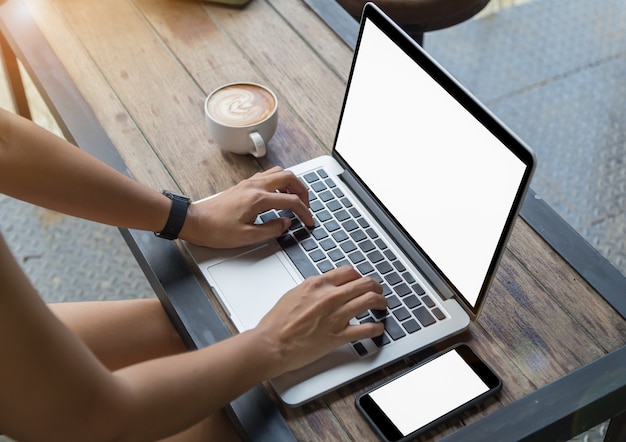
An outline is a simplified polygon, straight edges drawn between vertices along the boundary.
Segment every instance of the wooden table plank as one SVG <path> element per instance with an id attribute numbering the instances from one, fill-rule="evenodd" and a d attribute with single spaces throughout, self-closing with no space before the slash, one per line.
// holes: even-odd
<path id="1" fill-rule="evenodd" d="M 320 155 L 326 152 L 312 135 L 306 123 L 301 120 L 283 98 L 280 85 L 272 84 L 269 79 L 252 64 L 248 58 L 230 38 L 222 33 L 213 31 L 220 27 L 207 13 L 212 7 L 196 3 L 175 4 L 166 0 L 138 0 L 137 4 L 141 6 L 151 24 L 160 34 L 170 49 L 174 52 L 190 74 L 206 94 L 223 84 L 235 81 L 252 81 L 266 84 L 276 92 L 279 100 L 279 121 L 276 133 L 269 143 L 267 156 L 259 161 L 265 169 L 273 165 L 289 166 L 313 155 Z M 172 29 L 195 29 L 194 35 L 179 37 Z M 241 157 L 231 154 L 222 154 L 232 162 L 239 161 Z M 202 182 L 196 181 L 193 190 L 200 192 L 204 191 Z M 208 38 L 193 38 L 199 33 L 208 35 Z M 207 163 L 208 169 L 214 165 Z M 247 177 L 242 175 L 239 179 Z"/>
<path id="2" fill-rule="evenodd" d="M 159 159 L 154 153 L 138 128 L 118 99 L 108 83 L 83 47 L 62 17 L 55 5 L 45 0 L 25 0 L 29 7 L 29 11 L 59 59 L 73 79 L 75 84 L 115 146 L 135 178 L 154 188 L 160 189 L 164 187 L 176 190 L 176 185 Z M 139 163 L 143 167 L 136 167 Z M 53 102 L 48 104 L 54 106 Z"/>
<path id="3" fill-rule="evenodd" d="M 235 160 L 222 154 L 216 146 L 208 143 L 209 135 L 204 120 L 202 109 L 205 94 L 184 69 L 151 27 L 147 26 L 144 18 L 131 2 L 124 0 L 114 0 L 96 3 L 70 0 L 61 0 L 56 3 L 62 11 L 68 23 L 81 37 L 81 41 L 100 70 L 169 172 L 174 177 L 181 189 L 195 198 L 207 195 L 196 193 L 193 185 L 201 176 L 211 193 L 222 190 L 238 181 L 237 177 L 249 176 L 259 170 L 258 164 L 250 158 L 240 156 Z M 203 146 L 203 149 L 192 149 L 188 146 Z"/>
<path id="4" fill-rule="evenodd" d="M 236 43 L 256 67 L 267 75 L 268 81 L 291 106 L 319 140 L 325 151 L 329 152 L 334 140 L 335 132 L 345 90 L 344 79 L 338 77 L 298 34 L 264 1 L 256 1 L 251 3 L 243 10 L 219 7 L 208 8 L 210 14 Z M 284 56 L 277 60 L 276 53 L 277 48 Z M 245 33 L 240 29 L 246 29 Z"/>

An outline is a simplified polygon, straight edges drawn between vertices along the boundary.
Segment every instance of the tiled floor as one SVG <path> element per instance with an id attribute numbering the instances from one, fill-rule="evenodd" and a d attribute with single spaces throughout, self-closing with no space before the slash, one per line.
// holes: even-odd
<path id="1" fill-rule="evenodd" d="M 153 297 L 154 293 L 117 229 L 64 215 L 24 203 L 0 194 L 0 231 L 31 280 L 46 301 L 51 302 L 99 299 L 122 299 L 138 297 Z M 40 125 L 57 134 L 61 133 L 41 98 L 26 76 L 24 76 L 29 103 L 34 120 Z M 15 111 L 2 69 L 0 67 L 0 107 Z"/>

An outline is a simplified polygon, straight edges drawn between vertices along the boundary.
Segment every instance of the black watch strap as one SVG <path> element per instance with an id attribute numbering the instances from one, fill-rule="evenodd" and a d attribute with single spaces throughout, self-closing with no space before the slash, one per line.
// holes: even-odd
<path id="1" fill-rule="evenodd" d="M 165 226 L 161 232 L 154 232 L 156 236 L 164 239 L 173 240 L 177 238 L 183 226 L 187 213 L 188 208 L 190 204 L 190 198 L 172 193 L 172 192 L 164 190 L 162 193 L 173 201 L 172 202 L 169 216 Z"/>

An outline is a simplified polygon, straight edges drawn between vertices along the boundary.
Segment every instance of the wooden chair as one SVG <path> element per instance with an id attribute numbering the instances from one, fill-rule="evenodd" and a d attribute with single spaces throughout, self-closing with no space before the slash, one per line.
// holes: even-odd
<path id="1" fill-rule="evenodd" d="M 483 9 L 490 0 L 375 0 L 376 4 L 411 35 L 422 46 L 424 33 L 452 26 L 462 22 L 472 17 Z M 365 0 L 336 0 L 350 15 L 359 20 Z"/>

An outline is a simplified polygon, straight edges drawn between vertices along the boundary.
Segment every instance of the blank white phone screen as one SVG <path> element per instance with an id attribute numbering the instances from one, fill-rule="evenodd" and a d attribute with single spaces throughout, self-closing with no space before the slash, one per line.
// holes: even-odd
<path id="1" fill-rule="evenodd" d="M 372 399 L 386 415 L 401 433 L 405 436 L 488 391 L 488 387 L 454 349 L 393 381 L 369 393 Z"/>

